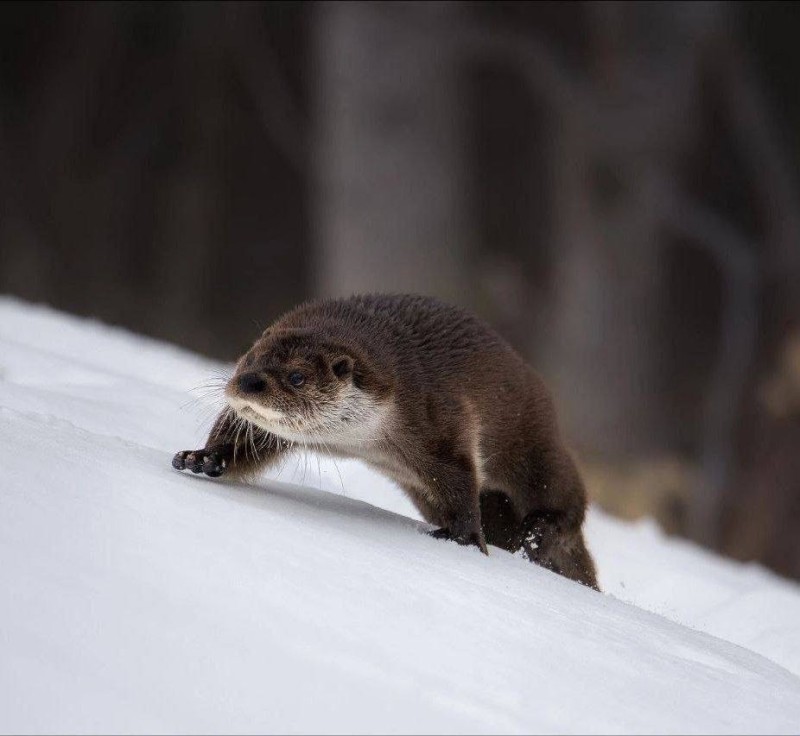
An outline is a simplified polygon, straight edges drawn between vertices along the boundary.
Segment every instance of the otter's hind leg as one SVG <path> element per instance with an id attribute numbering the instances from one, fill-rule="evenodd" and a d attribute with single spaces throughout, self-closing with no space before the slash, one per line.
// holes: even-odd
<path id="1" fill-rule="evenodd" d="M 577 521 L 575 515 L 568 512 L 544 510 L 530 512 L 522 522 L 523 539 L 522 548 L 527 559 L 563 576 L 599 591 L 594 563 L 590 553 L 586 547 L 581 527 L 582 513 Z"/>
<path id="2" fill-rule="evenodd" d="M 559 574 L 598 590 L 595 567 L 584 540 L 582 529 L 587 501 L 585 489 L 575 464 L 565 449 L 557 445 L 551 445 L 519 454 L 495 455 L 495 463 L 489 469 L 489 477 L 507 492 L 520 516 L 518 542 L 510 551 L 516 551 L 521 548 L 528 559 Z"/>

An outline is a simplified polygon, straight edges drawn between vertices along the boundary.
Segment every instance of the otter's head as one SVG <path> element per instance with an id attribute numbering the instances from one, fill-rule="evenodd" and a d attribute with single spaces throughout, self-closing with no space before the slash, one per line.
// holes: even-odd
<path id="1" fill-rule="evenodd" d="M 372 439 L 384 417 L 387 404 L 388 387 L 374 368 L 357 352 L 313 331 L 298 329 L 270 330 L 266 331 L 246 354 L 238 361 L 235 371 L 224 392 L 231 408 L 243 419 L 279 437 L 303 443 L 354 441 Z"/>

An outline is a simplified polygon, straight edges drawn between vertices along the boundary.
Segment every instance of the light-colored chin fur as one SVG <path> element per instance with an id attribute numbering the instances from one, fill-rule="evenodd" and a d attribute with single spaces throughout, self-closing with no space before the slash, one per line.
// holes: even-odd
<path id="1" fill-rule="evenodd" d="M 284 414 L 275 410 L 241 398 L 233 396 L 227 397 L 229 406 L 235 411 L 238 416 L 264 430 L 283 437 L 283 430 L 288 428 L 282 422 L 285 418 Z"/>
<path id="2" fill-rule="evenodd" d="M 357 402 L 358 408 L 352 421 L 346 423 L 334 421 L 327 424 L 324 417 L 318 426 L 308 426 L 305 421 L 286 416 L 281 412 L 237 396 L 226 396 L 228 403 L 238 416 L 263 430 L 288 441 L 306 445 L 315 445 L 322 443 L 329 447 L 340 447 L 343 451 L 365 443 L 373 443 L 383 434 L 382 427 L 387 418 L 387 408 L 369 400 L 365 401 L 363 395 L 357 397 L 351 394 L 345 397 L 345 401 Z"/>

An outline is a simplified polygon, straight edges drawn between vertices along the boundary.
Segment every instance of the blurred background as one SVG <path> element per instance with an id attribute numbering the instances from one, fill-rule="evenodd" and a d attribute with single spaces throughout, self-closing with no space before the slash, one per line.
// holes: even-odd
<path id="1" fill-rule="evenodd" d="M 0 8 L 0 292 L 113 323 L 225 360 L 234 360 L 267 322 L 306 297 L 384 290 L 430 293 L 470 307 L 494 324 L 539 370 L 554 390 L 567 437 L 580 459 L 594 501 L 623 518 L 655 517 L 664 529 L 743 560 L 756 560 L 787 576 L 800 577 L 800 38 L 800 6 L 790 3 L 449 2 L 445 3 L 7 3 Z"/>

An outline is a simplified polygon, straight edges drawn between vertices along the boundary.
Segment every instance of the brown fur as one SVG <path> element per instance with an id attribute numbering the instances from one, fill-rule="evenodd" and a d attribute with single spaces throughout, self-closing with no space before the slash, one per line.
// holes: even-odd
<path id="1" fill-rule="evenodd" d="M 219 417 L 203 450 L 176 454 L 173 466 L 214 475 L 248 476 L 260 471 L 297 443 L 334 455 L 360 458 L 399 482 L 427 521 L 443 528 L 433 534 L 486 550 L 487 542 L 513 552 L 521 550 L 530 560 L 597 590 L 595 568 L 581 533 L 587 498 L 580 476 L 560 436 L 551 397 L 539 377 L 505 341 L 475 316 L 431 298 L 418 296 L 372 295 L 305 303 L 278 319 L 240 360 L 225 393 L 238 412 L 226 411 Z M 295 388 L 289 379 L 298 373 L 306 380 Z M 370 437 L 358 434 L 371 426 Z M 241 419 L 250 422 L 243 433 Z"/>

